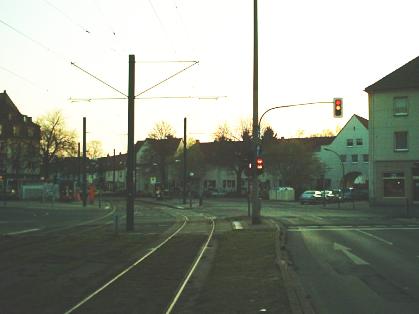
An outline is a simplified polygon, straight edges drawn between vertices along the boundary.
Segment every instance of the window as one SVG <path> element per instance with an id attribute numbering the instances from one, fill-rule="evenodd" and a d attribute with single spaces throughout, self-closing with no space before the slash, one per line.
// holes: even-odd
<path id="1" fill-rule="evenodd" d="M 34 132 L 33 128 L 28 128 L 28 137 L 33 137 L 34 136 Z"/>
<path id="2" fill-rule="evenodd" d="M 353 139 L 347 139 L 347 145 L 348 147 L 352 147 L 353 145 Z"/>
<path id="3" fill-rule="evenodd" d="M 235 181 L 233 180 L 223 180 L 223 188 L 234 189 L 235 187 Z"/>
<path id="4" fill-rule="evenodd" d="M 395 172 L 393 173 L 383 173 L 383 181 L 384 193 L 384 197 L 401 197 L 405 196 L 404 172 Z"/>
<path id="5" fill-rule="evenodd" d="M 394 97 L 393 100 L 393 112 L 395 116 L 404 116 L 408 115 L 408 98 L 406 97 Z"/>
<path id="6" fill-rule="evenodd" d="M 358 138 L 357 140 L 356 138 L 356 145 L 359 146 L 363 145 L 363 139 L 362 138 Z"/>
<path id="7" fill-rule="evenodd" d="M 0 123 L 0 135 L 2 135 L 2 125 Z"/>
<path id="8" fill-rule="evenodd" d="M 357 163 L 358 161 L 358 155 L 357 154 L 353 154 L 352 157 L 352 161 L 353 163 Z"/>
<path id="9" fill-rule="evenodd" d="M 365 162 L 369 162 L 369 155 L 367 154 L 363 154 L 363 161 Z"/>
<path id="10" fill-rule="evenodd" d="M 406 151 L 408 150 L 407 135 L 408 134 L 407 131 L 400 131 L 398 132 L 394 132 L 394 147 L 395 151 Z"/>
<path id="11" fill-rule="evenodd" d="M 204 188 L 207 189 L 215 189 L 216 187 L 216 181 L 214 180 L 205 180 L 204 183 Z"/>
<path id="12" fill-rule="evenodd" d="M 340 154 L 340 158 L 342 162 L 346 162 L 347 160 L 347 156 L 342 154 L 341 156 Z"/>
<path id="13" fill-rule="evenodd" d="M 18 136 L 19 134 L 18 135 L 19 131 L 18 127 L 14 126 L 13 127 L 13 134 L 14 136 Z"/>

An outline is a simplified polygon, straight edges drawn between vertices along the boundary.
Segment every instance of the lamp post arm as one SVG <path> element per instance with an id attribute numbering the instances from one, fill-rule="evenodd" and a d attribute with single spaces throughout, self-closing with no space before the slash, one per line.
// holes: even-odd
<path id="1" fill-rule="evenodd" d="M 261 123 L 262 119 L 265 115 L 267 113 L 270 111 L 275 110 L 273 109 L 278 109 L 292 107 L 303 106 L 315 104 L 328 104 L 333 103 L 329 101 L 327 102 L 315 102 L 305 103 L 297 104 L 287 105 L 277 106 L 270 108 L 264 112 L 261 116 L 259 120 L 258 127 L 260 128 Z"/>

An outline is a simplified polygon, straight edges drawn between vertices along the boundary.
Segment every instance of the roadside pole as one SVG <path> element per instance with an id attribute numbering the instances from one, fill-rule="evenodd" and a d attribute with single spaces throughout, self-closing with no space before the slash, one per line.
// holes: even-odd
<path id="1" fill-rule="evenodd" d="M 135 55 L 129 55 L 129 75 L 128 98 L 128 141 L 127 164 L 127 176 L 126 180 L 127 190 L 127 204 L 126 231 L 134 231 L 134 193 L 133 178 L 134 160 L 135 162 L 134 153 L 134 107 L 135 97 L 134 93 L 135 85 Z"/>
<path id="2" fill-rule="evenodd" d="M 260 224 L 260 215 L 261 207 L 260 209 L 259 188 L 259 182 L 257 174 L 257 169 L 255 163 L 259 148 L 259 133 L 258 106 L 258 31 L 257 8 L 257 0 L 254 0 L 254 45 L 253 49 L 254 53 L 253 58 L 253 108 L 252 143 L 252 150 L 254 155 L 252 162 L 253 165 L 252 170 L 252 224 Z"/>
<path id="3" fill-rule="evenodd" d="M 184 121 L 184 134 L 183 143 L 184 141 L 183 150 L 183 204 L 186 204 L 186 196 L 187 176 L 187 142 L 186 144 L 187 138 L 187 119 L 185 116 Z"/>
<path id="4" fill-rule="evenodd" d="M 86 167 L 86 121 L 86 117 L 83 117 L 83 148 L 82 167 L 82 197 L 83 207 L 86 207 L 87 201 L 87 186 Z"/>

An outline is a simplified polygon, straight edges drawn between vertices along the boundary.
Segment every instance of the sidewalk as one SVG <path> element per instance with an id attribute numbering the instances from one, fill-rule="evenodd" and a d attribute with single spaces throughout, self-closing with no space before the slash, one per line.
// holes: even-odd
<path id="1" fill-rule="evenodd" d="M 0 210 L 3 208 L 15 208 L 20 209 L 24 208 L 37 209 L 46 209 L 69 210 L 79 209 L 100 210 L 106 210 L 111 208 L 110 201 L 102 201 L 100 207 L 97 201 L 93 204 L 88 204 L 84 208 L 81 201 L 68 202 L 54 201 L 56 202 L 46 201 L 45 202 L 39 201 L 17 200 L 10 200 L 6 202 L 0 200 Z"/>

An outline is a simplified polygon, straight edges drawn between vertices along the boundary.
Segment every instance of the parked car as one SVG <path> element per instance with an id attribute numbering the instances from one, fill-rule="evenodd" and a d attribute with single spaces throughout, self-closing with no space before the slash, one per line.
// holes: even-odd
<path id="1" fill-rule="evenodd" d="M 299 200 L 301 204 L 306 204 L 304 203 L 311 204 L 318 203 L 323 201 L 323 196 L 321 191 L 313 190 L 309 190 L 304 192 L 303 192 L 300 197 Z"/>
<path id="2" fill-rule="evenodd" d="M 343 198 L 343 194 L 341 190 L 339 189 L 336 189 L 332 190 L 327 190 L 323 192 L 322 190 L 322 196 L 325 195 L 326 201 L 329 202 L 337 202 L 342 200 Z"/>
<path id="3" fill-rule="evenodd" d="M 208 197 L 212 197 L 210 196 L 217 197 L 226 196 L 227 193 L 223 191 L 220 191 L 216 189 L 211 189 L 211 188 L 204 191 L 204 195 Z"/>
<path id="4" fill-rule="evenodd" d="M 354 188 L 350 188 L 344 192 L 344 199 L 347 200 L 368 200 L 369 196 L 369 194 L 368 189 L 360 189 Z"/>

